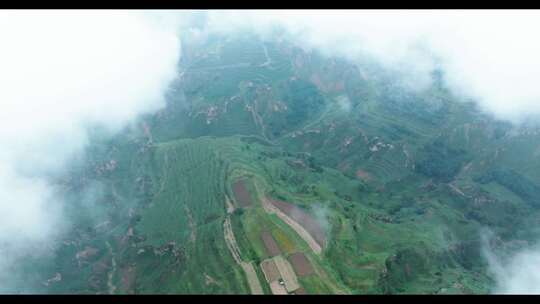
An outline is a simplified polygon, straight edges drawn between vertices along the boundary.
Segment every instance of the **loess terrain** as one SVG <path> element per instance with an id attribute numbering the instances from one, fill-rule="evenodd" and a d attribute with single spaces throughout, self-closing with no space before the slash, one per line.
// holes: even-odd
<path id="1" fill-rule="evenodd" d="M 447 89 L 436 85 L 425 91 L 413 93 L 399 87 L 394 79 L 376 67 L 359 65 L 307 51 L 284 41 L 264 41 L 248 35 L 237 40 L 214 36 L 201 45 L 184 41 L 178 79 L 167 92 L 167 106 L 155 114 L 144 116 L 136 124 L 111 138 L 96 131 L 84 159 L 74 163 L 69 173 L 57 180 L 69 202 L 65 211 L 73 220 L 73 228 L 55 243 L 53 256 L 29 258 L 28 267 L 38 271 L 39 275 L 17 278 L 30 289 L 45 293 L 118 293 L 263 294 L 470 293 L 488 293 L 493 283 L 481 252 L 481 230 L 488 228 L 496 235 L 492 248 L 503 254 L 527 245 L 537 238 L 539 226 L 540 182 L 540 130 L 533 127 L 518 128 L 485 115 L 472 104 L 451 95 Z M 99 194 L 94 204 L 85 203 L 84 194 L 94 188 Z"/>

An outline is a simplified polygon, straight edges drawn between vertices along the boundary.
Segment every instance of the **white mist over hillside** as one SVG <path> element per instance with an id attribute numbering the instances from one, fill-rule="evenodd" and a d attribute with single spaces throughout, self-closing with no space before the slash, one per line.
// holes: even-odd
<path id="1" fill-rule="evenodd" d="M 540 248 L 536 247 L 523 250 L 516 253 L 507 260 L 502 261 L 490 252 L 487 256 L 490 268 L 496 279 L 496 285 L 493 292 L 497 294 L 540 294 Z"/>
<path id="2" fill-rule="evenodd" d="M 169 83 L 176 75 L 176 67 L 180 54 L 180 44 L 175 30 L 179 25 L 188 30 L 194 23 L 210 32 L 237 33 L 241 30 L 253 30 L 268 36 L 280 29 L 301 46 L 317 49 L 328 55 L 342 56 L 354 61 L 373 59 L 386 68 L 399 74 L 409 87 L 420 90 L 430 84 L 430 73 L 436 67 L 443 68 L 446 85 L 457 95 L 474 99 L 482 108 L 500 118 L 518 122 L 527 118 L 540 116 L 540 86 L 536 83 L 540 76 L 540 41 L 535 37 L 540 26 L 540 11 L 289 11 L 244 11 L 174 12 L 170 14 L 149 14 L 145 12 L 103 11 L 0 11 L 0 84 L 0 226 L 0 288 L 7 280 L 5 269 L 27 244 L 45 243 L 63 227 L 61 199 L 55 196 L 55 189 L 43 174 L 62 170 L 70 158 L 83 150 L 87 142 L 87 126 L 100 125 L 115 133 L 140 114 L 155 111 L 164 105 L 163 94 Z M 499 280 L 498 292 L 513 293 L 525 292 L 540 293 L 540 278 L 535 273 L 539 261 L 537 251 L 531 250 L 518 255 L 503 266 L 492 263 Z M 195 37 L 204 38 L 206 34 L 198 30 L 190 33 Z"/>
<path id="3" fill-rule="evenodd" d="M 304 47 L 317 49 L 329 55 L 343 56 L 354 61 L 373 59 L 387 69 L 401 74 L 404 83 L 415 89 L 421 89 L 429 85 L 431 78 L 430 73 L 436 66 L 444 71 L 446 84 L 457 95 L 473 99 L 485 110 L 494 114 L 499 118 L 518 122 L 524 119 L 540 116 L 540 87 L 536 83 L 540 76 L 540 42 L 535 38 L 540 24 L 540 11 L 517 11 L 413 10 L 349 10 L 345 11 L 335 10 L 323 11 L 279 10 L 275 11 L 212 11 L 207 14 L 207 30 L 214 32 L 229 33 L 241 30 L 254 30 L 264 35 L 270 35 L 278 30 L 287 33 L 291 39 Z"/>
<path id="4" fill-rule="evenodd" d="M 116 132 L 140 114 L 155 111 L 164 105 L 163 93 L 176 75 L 176 67 L 180 54 L 180 46 L 174 26 L 161 22 L 158 14 L 151 15 L 141 12 L 107 11 L 10 11 L 0 11 L 0 82 L 2 86 L 0 93 L 0 270 L 0 286 L 7 284 L 4 270 L 25 247 L 46 242 L 63 227 L 61 200 L 54 195 L 55 189 L 43 174 L 61 171 L 69 158 L 83 151 L 87 140 L 87 126 L 103 126 L 111 132 Z"/>

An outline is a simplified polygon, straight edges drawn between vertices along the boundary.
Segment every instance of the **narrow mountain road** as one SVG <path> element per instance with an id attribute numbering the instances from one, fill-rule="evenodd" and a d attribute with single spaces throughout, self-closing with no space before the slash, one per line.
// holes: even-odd
<path id="1" fill-rule="evenodd" d="M 266 56 L 266 61 L 260 65 L 258 66 L 260 67 L 269 66 L 271 63 L 271 59 L 270 59 L 266 45 L 263 43 L 262 42 L 262 46 L 264 50 L 265 58 Z"/>
<path id="2" fill-rule="evenodd" d="M 108 276 L 107 287 L 108 285 L 109 294 L 114 294 L 117 288 L 113 283 L 113 278 L 116 271 L 117 264 L 116 263 L 115 254 L 112 249 L 112 247 L 108 241 L 107 240 L 106 245 L 111 255 L 111 257 L 112 269 L 109 271 Z"/>
<path id="3" fill-rule="evenodd" d="M 224 223 L 224 235 L 226 242 L 228 248 L 237 264 L 241 266 L 245 274 L 252 294 L 264 294 L 259 280 L 253 265 L 251 262 L 245 262 L 241 259 L 240 254 L 239 248 L 235 239 L 230 221 L 230 216 L 228 215 Z"/>

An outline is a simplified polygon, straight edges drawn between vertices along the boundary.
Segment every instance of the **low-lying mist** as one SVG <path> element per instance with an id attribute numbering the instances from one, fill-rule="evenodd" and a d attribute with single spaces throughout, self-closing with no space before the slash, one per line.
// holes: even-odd
<path id="1" fill-rule="evenodd" d="M 39 244 L 45 244 L 69 225 L 69 220 L 62 215 L 63 198 L 56 195 L 56 190 L 48 176 L 62 171 L 72 157 L 81 153 L 88 142 L 87 130 L 89 126 L 99 126 L 114 134 L 140 114 L 155 111 L 164 106 L 163 92 L 176 75 L 176 67 L 180 54 L 180 46 L 175 27 L 161 21 L 160 14 L 141 12 L 107 11 L 1 11 L 0 16 L 0 37 L 2 44 L 0 51 L 0 81 L 2 85 L 0 92 L 0 208 L 0 273 L 12 272 L 16 258 L 35 251 Z M 0 290 L 12 290 L 7 276 L 1 275 Z"/>
<path id="2" fill-rule="evenodd" d="M 480 107 L 502 119 L 519 122 L 525 119 L 536 118 L 540 115 L 540 88 L 536 84 L 536 79 L 540 78 L 540 42 L 534 38 L 540 25 L 540 11 L 476 11 L 454 10 L 443 11 L 385 10 L 334 10 L 326 11 L 280 10 L 276 11 L 211 11 L 206 14 L 206 31 L 228 34 L 247 30 L 256 31 L 264 37 L 271 37 L 277 33 L 284 35 L 302 47 L 316 49 L 328 55 L 344 57 L 357 62 L 374 60 L 387 69 L 401 76 L 403 84 L 410 89 L 420 90 L 430 85 L 432 80 L 430 74 L 435 68 L 444 70 L 444 82 L 456 95 L 476 101 Z"/>
<path id="3" fill-rule="evenodd" d="M 499 118 L 517 123 L 540 116 L 540 86 L 536 83 L 540 76 L 540 42 L 536 37 L 540 22 L 540 11 L 289 11 L 191 11 L 160 13 L 113 11 L 0 11 L 0 81 L 2 85 L 0 92 L 0 285 L 0 291 L 12 289 L 7 272 L 12 270 L 14 261 L 21 255 L 31 253 L 66 228 L 70 222 L 62 214 L 62 199 L 47 176 L 65 169 L 70 159 L 83 152 L 88 143 L 88 127 L 97 125 L 114 134 L 141 114 L 154 112 L 164 106 L 164 92 L 177 73 L 177 65 L 180 55 L 179 30 L 193 39 L 204 39 L 210 32 L 232 35 L 247 31 L 254 31 L 269 39 L 278 33 L 301 46 L 318 50 L 327 55 L 344 57 L 354 62 L 375 61 L 385 68 L 398 74 L 406 87 L 420 91 L 431 84 L 431 74 L 434 69 L 442 69 L 444 83 L 456 95 L 466 99 L 473 99 L 481 108 Z M 502 261 L 489 252 L 485 255 L 497 280 L 496 293 L 540 293 L 540 249 L 530 248 Z M 316 210 L 317 217 L 326 220 L 326 209 Z M 345 110 L 350 110 L 349 101 L 342 99 L 339 104 Z"/>

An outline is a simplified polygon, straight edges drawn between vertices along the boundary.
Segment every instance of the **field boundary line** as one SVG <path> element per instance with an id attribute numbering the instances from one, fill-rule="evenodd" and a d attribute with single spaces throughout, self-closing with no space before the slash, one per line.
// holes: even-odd
<path id="1" fill-rule="evenodd" d="M 228 215 L 225 220 L 223 225 L 224 231 L 224 235 L 227 246 L 236 263 L 241 266 L 245 274 L 252 294 L 264 294 L 263 290 L 252 263 L 243 261 L 241 258 L 239 249 L 233 232 L 230 220 L 230 216 Z"/>

